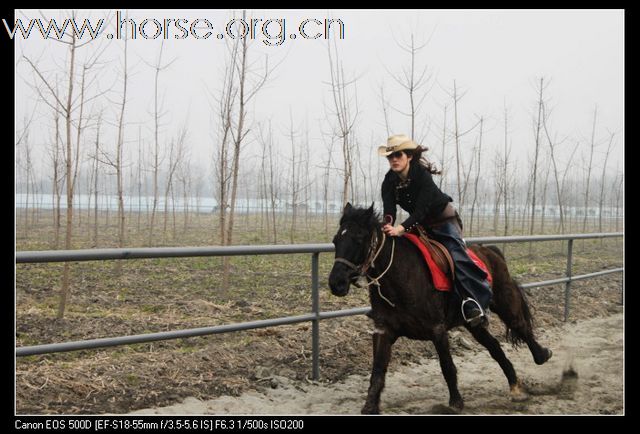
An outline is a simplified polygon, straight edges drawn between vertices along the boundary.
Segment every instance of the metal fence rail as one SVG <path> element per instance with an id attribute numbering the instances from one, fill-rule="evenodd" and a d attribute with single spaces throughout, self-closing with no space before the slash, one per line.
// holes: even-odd
<path id="1" fill-rule="evenodd" d="M 319 379 L 319 321 L 325 319 L 365 314 L 371 310 L 367 307 L 325 312 L 320 311 L 319 294 L 319 253 L 335 251 L 333 244 L 305 244 L 303 245 L 274 245 L 252 246 L 139 248 L 38 251 L 25 251 L 15 252 L 16 263 L 41 263 L 52 262 L 185 257 L 255 255 L 278 254 L 312 254 L 311 266 L 312 312 L 308 314 L 201 328 L 126 336 L 29 346 L 17 347 L 15 353 L 17 357 L 141 343 L 172 339 L 201 336 L 305 322 L 312 322 L 312 375 L 314 379 Z M 567 268 L 565 276 L 557 279 L 523 284 L 522 288 L 529 288 L 561 284 L 565 283 L 565 303 L 564 320 L 567 321 L 569 315 L 571 282 L 612 273 L 623 272 L 625 268 L 617 268 L 576 276 L 572 276 L 573 252 L 573 242 L 577 239 L 597 239 L 623 237 L 623 232 L 607 233 L 535 236 L 487 237 L 468 238 L 467 243 L 485 244 L 554 241 L 568 240 Z"/>

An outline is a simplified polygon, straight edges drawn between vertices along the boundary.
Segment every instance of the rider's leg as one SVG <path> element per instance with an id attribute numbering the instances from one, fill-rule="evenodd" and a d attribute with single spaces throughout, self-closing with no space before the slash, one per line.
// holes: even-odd
<path id="1" fill-rule="evenodd" d="M 486 309 L 487 309 L 491 299 L 492 293 L 487 280 L 487 274 L 473 262 L 466 252 L 466 245 L 463 240 L 457 226 L 452 223 L 448 222 L 436 227 L 431 228 L 431 233 L 434 239 L 442 243 L 447 248 L 451 255 L 454 263 L 455 273 L 454 286 L 463 301 L 462 309 L 464 318 L 473 325 L 480 323 Z"/>

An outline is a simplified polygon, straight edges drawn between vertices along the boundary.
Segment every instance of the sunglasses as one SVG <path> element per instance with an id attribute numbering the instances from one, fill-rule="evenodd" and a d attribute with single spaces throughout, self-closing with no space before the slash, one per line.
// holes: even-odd
<path id="1" fill-rule="evenodd" d="M 398 159 L 402 157 L 403 155 L 403 151 L 397 151 L 391 154 L 386 157 L 389 160 L 398 158 L 396 159 Z"/>

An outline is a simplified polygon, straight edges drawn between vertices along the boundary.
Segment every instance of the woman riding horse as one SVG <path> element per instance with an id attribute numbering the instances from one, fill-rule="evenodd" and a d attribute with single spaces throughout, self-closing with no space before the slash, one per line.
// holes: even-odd
<path id="1" fill-rule="evenodd" d="M 499 342 L 485 326 L 472 327 L 460 313 L 458 297 L 453 293 L 436 289 L 431 271 L 424 265 L 424 259 L 413 243 L 405 237 L 387 237 L 382 231 L 382 224 L 372 205 L 369 209 L 352 207 L 348 202 L 343 211 L 338 230 L 334 237 L 335 259 L 328 281 L 332 294 L 342 297 L 349 293 L 350 285 L 363 277 L 367 277 L 371 310 L 367 315 L 375 322 L 372 338 L 374 356 L 369 388 L 362 413 L 380 413 L 380 394 L 384 387 L 393 345 L 399 337 L 433 341 L 449 391 L 449 406 L 460 411 L 465 405 L 457 385 L 457 371 L 450 351 L 448 330 L 464 324 L 476 341 L 485 347 L 501 367 L 508 381 L 512 400 L 519 401 L 527 399 L 527 394 L 511 363 L 504 353 Z M 492 277 L 493 295 L 490 308 L 506 326 L 506 336 L 515 346 L 526 342 L 536 364 L 544 364 L 553 353 L 538 343 L 534 333 L 534 322 L 524 291 L 510 275 L 504 256 L 497 247 L 473 245 L 469 247 L 487 267 Z"/>
<path id="2" fill-rule="evenodd" d="M 462 222 L 451 203 L 453 199 L 439 189 L 433 180 L 432 174 L 441 174 L 421 155 L 428 149 L 418 145 L 406 135 L 394 135 L 388 138 L 386 146 L 378 147 L 378 153 L 388 159 L 390 166 L 382 184 L 382 196 L 386 223 L 382 230 L 389 236 L 399 236 L 413 230 L 419 224 L 425 228 L 431 237 L 445 246 L 449 252 L 453 261 L 453 283 L 457 294 L 463 302 L 461 308 L 465 322 L 474 327 L 482 322 L 490 302 L 492 294 L 485 272 L 477 266 L 467 253 L 465 243 L 462 237 Z M 394 225 L 397 205 L 409 213 L 409 217 L 400 224 Z"/>

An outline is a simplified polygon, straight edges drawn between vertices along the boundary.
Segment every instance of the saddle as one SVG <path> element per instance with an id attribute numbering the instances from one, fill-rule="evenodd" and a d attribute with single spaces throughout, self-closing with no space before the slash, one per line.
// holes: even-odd
<path id="1" fill-rule="evenodd" d="M 429 252 L 432 258 L 440 270 L 446 275 L 453 280 L 455 275 L 453 261 L 452 257 L 444 245 L 437 241 L 429 237 L 424 227 L 418 224 L 412 230 Z"/>

